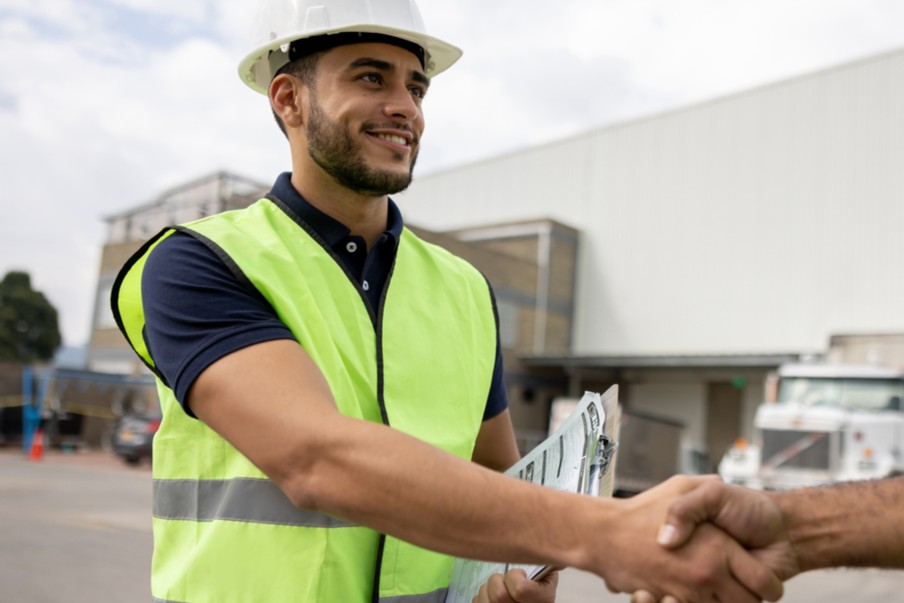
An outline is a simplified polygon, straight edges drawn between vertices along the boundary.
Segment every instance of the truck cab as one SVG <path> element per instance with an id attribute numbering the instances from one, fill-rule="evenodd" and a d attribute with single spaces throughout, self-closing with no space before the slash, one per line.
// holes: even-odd
<path id="1" fill-rule="evenodd" d="M 790 364 L 781 366 L 767 383 L 767 401 L 757 409 L 754 422 L 755 434 L 752 444 L 739 440 L 724 456 L 719 466 L 719 473 L 725 481 L 756 488 L 777 489 L 886 477 L 904 472 L 904 408 L 904 370 L 872 366 L 817 364 Z"/>

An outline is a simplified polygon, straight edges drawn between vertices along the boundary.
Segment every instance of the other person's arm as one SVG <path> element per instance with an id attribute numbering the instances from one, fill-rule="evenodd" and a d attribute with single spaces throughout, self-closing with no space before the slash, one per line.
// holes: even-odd
<path id="1" fill-rule="evenodd" d="M 661 535 L 662 544 L 670 547 L 680 545 L 702 521 L 711 521 L 751 548 L 758 549 L 755 554 L 769 563 L 782 579 L 813 569 L 832 567 L 865 567 L 904 568 L 904 477 L 882 480 L 837 484 L 829 486 L 765 493 L 715 481 L 708 482 L 677 500 L 670 506 Z"/>

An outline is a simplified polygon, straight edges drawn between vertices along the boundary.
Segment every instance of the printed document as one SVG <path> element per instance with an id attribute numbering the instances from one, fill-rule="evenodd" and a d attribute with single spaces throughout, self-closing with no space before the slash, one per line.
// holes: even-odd
<path id="1" fill-rule="evenodd" d="M 553 434 L 508 470 L 505 474 L 537 484 L 566 491 L 595 496 L 612 496 L 614 481 L 614 455 L 617 445 L 619 419 L 617 386 L 613 386 L 603 394 L 586 392 L 573 413 L 564 421 Z M 445 603 L 470 603 L 480 587 L 495 573 L 504 573 L 511 568 L 523 568 L 530 578 L 538 579 L 548 570 L 545 566 L 493 563 L 457 558 Z"/>

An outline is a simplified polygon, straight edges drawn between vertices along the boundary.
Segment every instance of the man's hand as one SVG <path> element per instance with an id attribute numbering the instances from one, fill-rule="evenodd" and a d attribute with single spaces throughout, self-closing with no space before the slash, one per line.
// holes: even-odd
<path id="1" fill-rule="evenodd" d="M 670 595 L 685 603 L 711 603 L 715 601 L 730 601 L 734 603 L 754 603 L 762 600 L 775 601 L 781 597 L 783 590 L 781 581 L 763 562 L 754 557 L 721 529 L 709 524 L 697 527 L 692 537 L 680 545 L 676 542 L 674 551 L 666 551 L 656 543 L 657 532 L 670 506 L 678 498 L 703 486 L 716 478 L 678 476 L 639 495 L 619 502 L 623 509 L 618 524 L 610 527 L 611 533 L 598 536 L 588 533 L 587 538 L 598 538 L 608 543 L 604 553 L 609 558 L 600 560 L 604 566 L 600 572 L 611 591 L 618 592 L 647 591 L 658 599 Z"/>
<path id="2" fill-rule="evenodd" d="M 667 548 L 676 548 L 685 543 L 699 525 L 708 521 L 725 531 L 752 552 L 755 557 L 762 561 L 783 581 L 801 572 L 799 560 L 790 542 L 782 514 L 778 506 L 768 494 L 734 485 L 728 485 L 716 480 L 708 480 L 671 504 L 658 537 L 660 544 Z"/>
<path id="3" fill-rule="evenodd" d="M 536 581 L 528 578 L 523 570 L 517 569 L 511 569 L 504 575 L 495 573 L 480 589 L 476 597 L 472 598 L 472 603 L 554 603 L 559 576 L 559 571 L 555 570 L 550 572 L 540 580 Z"/>

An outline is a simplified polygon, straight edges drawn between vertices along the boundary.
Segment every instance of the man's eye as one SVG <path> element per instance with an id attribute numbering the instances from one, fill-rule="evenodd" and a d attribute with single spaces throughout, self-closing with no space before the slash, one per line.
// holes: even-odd
<path id="1" fill-rule="evenodd" d="M 419 86 L 412 86 L 408 88 L 412 96 L 417 98 L 422 99 L 426 96 L 426 90 Z"/>
<path id="2" fill-rule="evenodd" d="M 380 75 L 375 73 L 368 73 L 363 75 L 359 78 L 368 82 L 378 84 L 382 82 L 382 79 Z"/>

